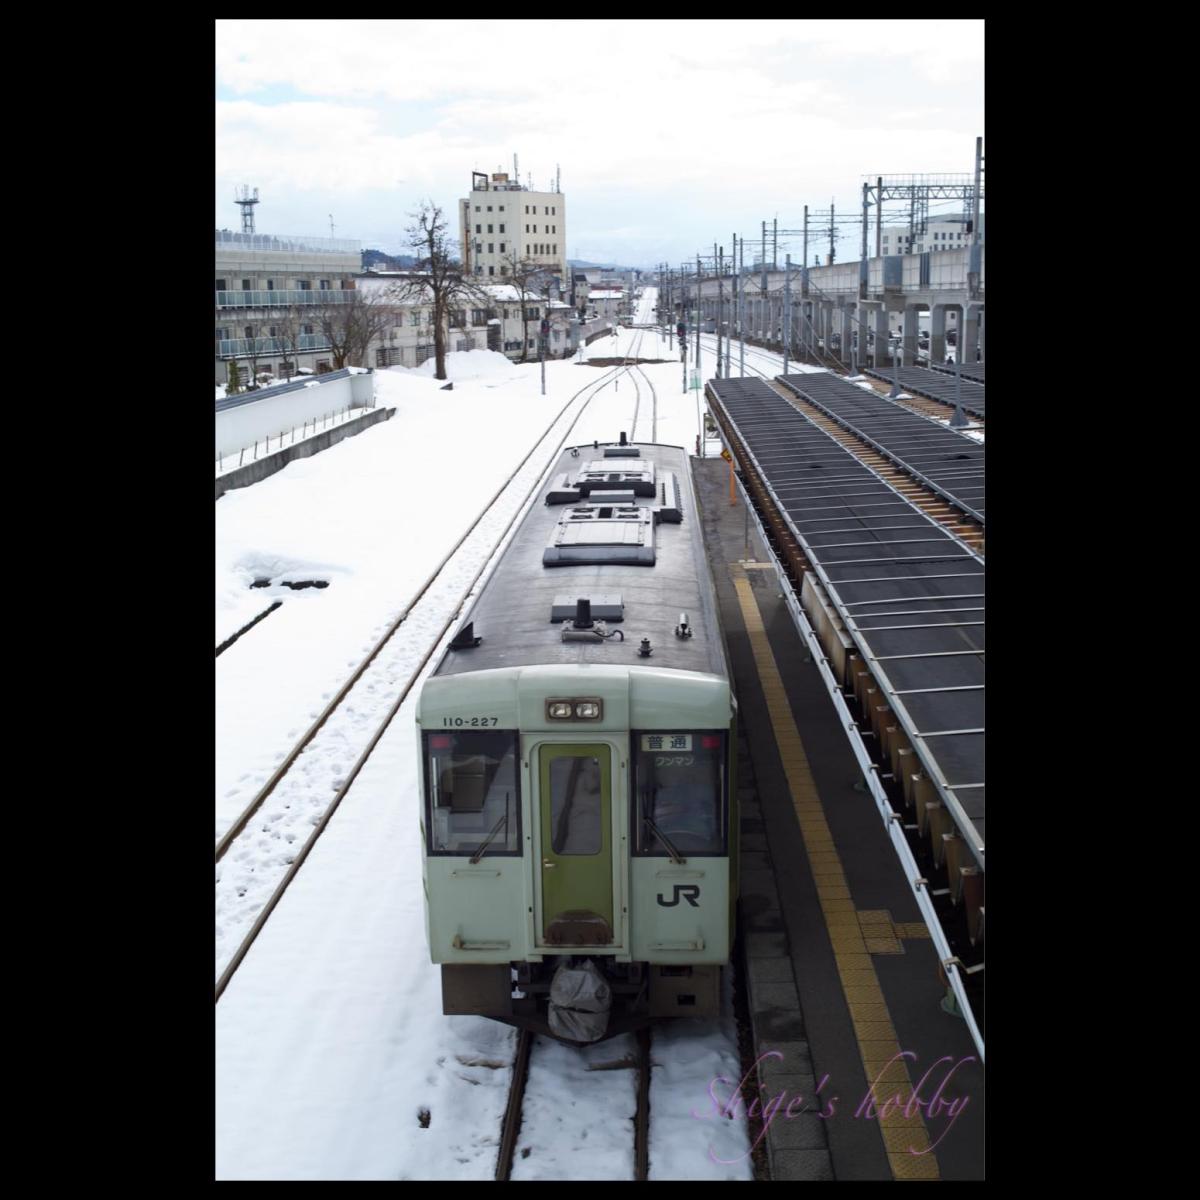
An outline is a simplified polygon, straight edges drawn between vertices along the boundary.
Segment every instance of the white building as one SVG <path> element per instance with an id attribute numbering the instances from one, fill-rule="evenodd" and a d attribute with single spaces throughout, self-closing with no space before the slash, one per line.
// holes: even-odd
<path id="1" fill-rule="evenodd" d="M 973 234 L 967 232 L 968 218 L 962 215 L 931 217 L 926 223 L 924 231 L 918 230 L 911 231 L 907 225 L 884 225 L 881 235 L 881 251 L 884 256 L 965 248 L 971 244 Z M 985 225 L 985 214 L 980 212 L 980 240 L 982 244 Z"/>
<path id="2" fill-rule="evenodd" d="M 588 305 L 601 319 L 616 320 L 621 311 L 624 294 L 623 290 L 613 289 L 591 291 L 588 296 Z"/>
<path id="3" fill-rule="evenodd" d="M 348 302 L 355 286 L 354 277 L 361 269 L 361 243 L 343 239 L 240 233 L 219 229 L 215 234 L 215 383 L 227 383 L 230 363 L 237 361 L 243 384 L 255 373 L 285 378 L 304 368 L 318 373 L 332 369 L 330 344 L 320 331 L 320 321 L 305 317 L 332 303 Z"/>
<path id="4" fill-rule="evenodd" d="M 464 266 L 468 272 L 485 281 L 501 279 L 509 273 L 504 261 L 513 257 L 527 259 L 545 267 L 564 280 L 568 279 L 567 270 L 565 196 L 560 192 L 539 192 L 526 189 L 503 173 L 490 175 L 473 171 L 470 196 L 459 202 L 460 234 Z"/>

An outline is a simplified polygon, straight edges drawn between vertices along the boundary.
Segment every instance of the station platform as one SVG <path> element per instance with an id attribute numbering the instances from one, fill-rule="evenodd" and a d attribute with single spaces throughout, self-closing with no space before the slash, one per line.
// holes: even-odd
<path id="1" fill-rule="evenodd" d="M 944 1010 L 935 951 L 830 698 L 779 591 L 780 584 L 740 490 L 731 506 L 729 466 L 721 458 L 692 461 L 708 557 L 715 582 L 739 705 L 739 789 L 742 848 L 739 946 L 758 1066 L 741 1091 L 769 1106 L 770 1121 L 751 1121 L 751 1139 L 761 1136 L 771 1179 L 984 1179 L 984 1070 L 964 1020 Z"/>

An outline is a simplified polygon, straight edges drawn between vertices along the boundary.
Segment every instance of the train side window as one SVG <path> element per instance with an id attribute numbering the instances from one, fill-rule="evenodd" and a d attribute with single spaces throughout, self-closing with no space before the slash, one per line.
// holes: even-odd
<path id="1" fill-rule="evenodd" d="M 451 733 L 425 733 L 424 738 L 428 853 L 435 855 L 474 855 L 484 845 L 483 855 L 521 855 L 521 843 L 517 732 L 501 730 L 474 730 Z"/>
<path id="2" fill-rule="evenodd" d="M 679 855 L 725 856 L 726 851 L 725 752 L 726 734 L 722 731 L 695 731 L 672 733 L 642 732 L 633 734 L 633 776 L 636 801 L 634 816 L 634 854 L 652 856 L 667 856 L 669 852 L 663 837 Z"/>

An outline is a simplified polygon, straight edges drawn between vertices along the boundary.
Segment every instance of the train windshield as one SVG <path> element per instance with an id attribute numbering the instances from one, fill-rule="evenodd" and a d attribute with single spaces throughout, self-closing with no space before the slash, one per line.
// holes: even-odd
<path id="1" fill-rule="evenodd" d="M 726 855 L 725 784 L 725 732 L 693 731 L 689 732 L 641 733 L 634 734 L 634 781 L 636 801 L 634 849 L 638 855 L 667 856 L 673 850 L 680 856 L 698 855 L 719 856 Z"/>
<path id="2" fill-rule="evenodd" d="M 521 854 L 517 760 L 517 731 L 475 730 L 453 733 L 428 733 L 423 736 L 426 750 L 427 846 L 430 854 L 474 855 L 482 849 L 483 856 Z"/>

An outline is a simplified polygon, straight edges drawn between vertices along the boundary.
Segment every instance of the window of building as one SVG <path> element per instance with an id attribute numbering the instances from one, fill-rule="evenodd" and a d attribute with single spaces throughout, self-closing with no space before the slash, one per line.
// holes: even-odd
<path id="1" fill-rule="evenodd" d="M 505 232 L 505 226 L 502 222 L 499 226 L 499 233 L 504 234 Z"/>
<path id="2" fill-rule="evenodd" d="M 506 248 L 506 244 L 502 242 L 499 245 L 499 251 L 501 254 L 505 253 Z"/>
<path id="3" fill-rule="evenodd" d="M 501 269 L 500 272 L 502 276 L 507 275 L 507 268 L 505 265 L 501 265 Z"/>
<path id="4" fill-rule="evenodd" d="M 223 291 L 227 290 L 227 280 L 223 279 L 217 279 L 216 281 L 215 290 L 219 291 Z"/>
<path id="5" fill-rule="evenodd" d="M 494 243 L 488 243 L 488 254 L 494 254 Z"/>
<path id="6" fill-rule="evenodd" d="M 494 276 L 495 270 L 494 266 L 489 265 L 488 270 L 488 276 Z"/>
<path id="7" fill-rule="evenodd" d="M 476 255 L 482 253 L 482 243 L 477 241 L 474 245 Z"/>
<path id="8" fill-rule="evenodd" d="M 253 339 L 254 335 L 253 326 L 245 326 L 244 329 L 244 337 L 247 339 Z"/>
<path id="9" fill-rule="evenodd" d="M 475 205 L 475 210 L 477 213 L 481 211 L 481 209 L 479 205 Z"/>
<path id="10" fill-rule="evenodd" d="M 486 210 L 490 212 L 493 211 L 493 206 L 488 205 Z"/>
<path id="11" fill-rule="evenodd" d="M 298 281 L 298 290 L 311 290 L 311 280 L 302 279 Z"/>
<path id="12" fill-rule="evenodd" d="M 275 290 L 275 285 L 274 280 L 268 278 L 267 283 L 267 290 L 271 291 Z"/>
<path id="13" fill-rule="evenodd" d="M 318 360 L 316 364 L 316 370 L 318 374 L 330 373 L 332 369 L 330 362 L 326 360 Z"/>
<path id="14" fill-rule="evenodd" d="M 251 290 L 251 280 L 247 279 L 242 279 L 242 290 L 247 291 Z"/>
<path id="15" fill-rule="evenodd" d="M 528 223 L 525 226 L 525 233 L 529 235 L 530 229 L 530 227 Z"/>
<path id="16" fill-rule="evenodd" d="M 482 224 L 476 224 L 475 228 L 476 234 L 482 234 Z"/>
<path id="17" fill-rule="evenodd" d="M 322 279 L 320 282 L 320 290 L 330 290 L 330 280 L 326 279 Z"/>
<path id="18" fill-rule="evenodd" d="M 545 215 L 549 215 L 550 214 L 550 210 L 549 206 L 544 206 L 545 210 Z"/>
<path id="19" fill-rule="evenodd" d="M 532 228 L 532 231 L 535 235 L 537 232 L 537 227 L 535 223 Z"/>
<path id="20" fill-rule="evenodd" d="M 275 338 L 278 336 L 277 331 L 277 327 L 271 326 L 273 327 L 269 327 L 269 335 L 271 338 Z"/>
<path id="21" fill-rule="evenodd" d="M 376 367 L 386 367 L 388 364 L 388 352 L 386 348 L 376 349 Z"/>
<path id="22" fill-rule="evenodd" d="M 553 207 L 552 208 L 552 214 L 556 216 L 556 206 L 555 206 Z"/>
<path id="23" fill-rule="evenodd" d="M 295 373 L 295 365 L 290 362 L 281 362 L 278 367 L 278 373 L 281 377 L 289 378 Z"/>
<path id="24" fill-rule="evenodd" d="M 492 224 L 488 224 L 488 231 L 489 235 L 494 233 L 494 228 Z"/>
<path id="25" fill-rule="evenodd" d="M 528 320 L 537 320 L 540 316 L 540 309 L 536 308 L 526 309 L 525 315 Z"/>
<path id="26" fill-rule="evenodd" d="M 305 335 L 312 336 L 314 333 L 314 326 L 310 324 L 303 325 L 303 331 Z"/>
<path id="27" fill-rule="evenodd" d="M 216 340 L 221 341 L 229 339 L 229 333 L 227 328 L 216 329 Z"/>
<path id="28" fill-rule="evenodd" d="M 477 264 L 475 268 L 475 275 L 482 275 L 482 265 Z"/>
<path id="29" fill-rule="evenodd" d="M 403 312 L 398 312 L 395 317 L 394 322 L 394 328 L 403 328 Z"/>

